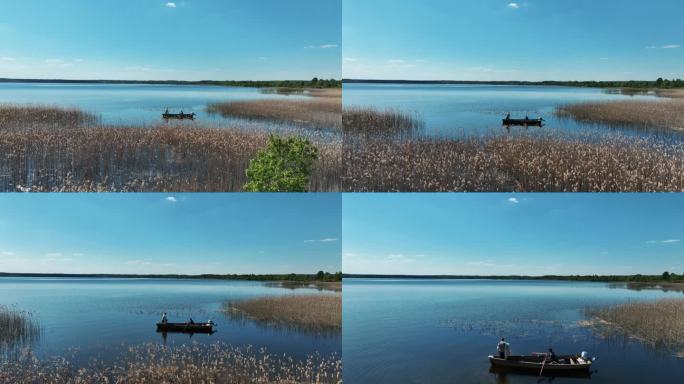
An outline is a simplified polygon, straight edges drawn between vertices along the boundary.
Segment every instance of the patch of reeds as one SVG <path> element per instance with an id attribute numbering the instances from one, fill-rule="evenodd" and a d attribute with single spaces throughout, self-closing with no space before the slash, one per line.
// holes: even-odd
<path id="1" fill-rule="evenodd" d="M 209 113 L 215 113 L 225 117 L 233 117 L 257 120 L 263 120 L 288 123 L 313 128 L 333 128 L 339 130 L 342 124 L 342 108 L 341 99 L 333 97 L 318 97 L 307 99 L 271 99 L 223 102 L 211 104 L 206 108 Z"/>
<path id="2" fill-rule="evenodd" d="M 29 343 L 36 340 L 40 335 L 41 331 L 39 326 L 30 313 L 25 311 L 21 311 L 11 307 L 0 305 L 0 349 L 4 349 Z"/>
<path id="3" fill-rule="evenodd" d="M 241 191 L 246 181 L 245 171 L 251 159 L 267 144 L 268 132 L 235 128 L 227 129 L 192 126 L 185 127 L 159 126 L 150 128 L 89 125 L 71 125 L 70 111 L 50 124 L 39 124 L 34 127 L 26 127 L 23 120 L 0 127 L 0 191 L 183 191 L 190 192 L 209 191 L 220 192 Z M 310 182 L 309 191 L 336 191 L 340 189 L 339 180 L 341 173 L 341 146 L 339 142 L 320 140 L 314 143 L 320 152 Z M 42 116 L 41 110 L 31 110 Z"/>
<path id="4" fill-rule="evenodd" d="M 356 143 L 346 145 L 343 152 L 345 168 L 342 183 L 347 191 L 403 191 L 514 191 L 557 192 L 684 191 L 684 144 L 675 144 L 650 138 L 638 138 L 615 134 L 598 137 L 587 134 L 517 134 L 458 139 L 420 139 L 395 142 L 388 140 L 373 140 L 360 145 Z"/>
<path id="5" fill-rule="evenodd" d="M 612 336 L 616 335 L 636 339 L 654 347 L 662 347 L 675 350 L 684 348 L 684 299 L 663 299 L 655 301 L 632 302 L 599 308 L 590 308 L 585 310 L 585 314 L 593 320 L 583 323 L 590 326 L 606 336 Z"/>
<path id="6" fill-rule="evenodd" d="M 626 100 L 624 101 L 614 101 L 585 103 L 565 105 L 557 108 L 555 114 L 560 117 L 569 117 L 580 122 L 604 124 L 616 127 L 626 127 L 646 129 L 659 129 L 679 131 L 684 131 L 684 100 Z"/>
<path id="7" fill-rule="evenodd" d="M 656 95 L 661 97 L 674 98 L 674 99 L 679 98 L 684 98 L 684 89 L 659 89 L 655 91 Z"/>
<path id="8" fill-rule="evenodd" d="M 40 127 L 47 128 L 77 127 L 96 124 L 100 121 L 97 116 L 82 111 L 74 108 L 63 108 L 50 106 L 36 105 L 24 105 L 0 104 L 0 130 Z"/>
<path id="9" fill-rule="evenodd" d="M 237 347 L 221 343 L 208 345 L 196 344 L 168 347 L 162 345 L 149 343 L 130 347 L 126 353 L 110 366 L 94 360 L 85 366 L 81 366 L 72 359 L 65 358 L 41 359 L 26 351 L 16 360 L 0 362 L 0 383 L 29 384 L 117 383 L 136 384 L 159 383 L 220 383 L 225 384 L 272 383 L 290 384 L 299 383 L 342 383 L 342 365 L 340 357 L 335 354 L 324 356 L 314 354 L 300 360 L 283 354 L 272 354 L 263 349 L 256 350 L 251 347 Z"/>
<path id="10" fill-rule="evenodd" d="M 223 312 L 233 318 L 248 319 L 267 326 L 313 331 L 340 331 L 342 324 L 342 299 L 340 294 L 314 294 L 312 295 L 290 295 L 261 297 L 224 303 Z"/>
<path id="11" fill-rule="evenodd" d="M 343 133 L 346 135 L 354 135 L 366 137 L 412 137 L 419 133 L 424 127 L 424 123 L 421 117 L 413 113 L 390 108 L 380 109 L 373 107 L 349 106 L 344 108 L 342 120 L 343 122 Z"/>
<path id="12" fill-rule="evenodd" d="M 340 282 L 317 281 L 313 282 L 282 281 L 276 282 L 267 282 L 263 284 L 268 287 L 282 288 L 294 290 L 299 289 L 316 289 L 320 291 L 329 291 L 342 292 L 342 283 Z"/>

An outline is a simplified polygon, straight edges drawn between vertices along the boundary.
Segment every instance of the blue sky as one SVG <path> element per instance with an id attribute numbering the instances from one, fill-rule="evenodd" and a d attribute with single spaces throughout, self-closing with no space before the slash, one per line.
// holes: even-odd
<path id="1" fill-rule="evenodd" d="M 680 194 L 344 194 L 343 199 L 343 273 L 493 275 L 514 274 L 533 275 L 560 274 L 659 274 L 667 270 L 678 273 L 684 273 L 684 195 Z"/>
<path id="2" fill-rule="evenodd" d="M 637 79 L 654 80 L 659 77 L 684 78 L 684 30 L 681 26 L 684 3 L 680 0 L 639 1 L 635 0 L 459 0 L 401 0 L 343 0 L 343 77 L 348 78 L 383 79 L 524 80 L 614 80 Z"/>
<path id="3" fill-rule="evenodd" d="M 341 0 L 184 0 L 180 1 L 142 0 L 95 1 L 89 0 L 23 0 L 19 1 L 3 1 L 0 10 L 0 77 L 28 78 L 110 79 L 251 80 L 310 79 L 314 77 L 341 78 Z"/>
<path id="4" fill-rule="evenodd" d="M 314 273 L 320 270 L 333 272 L 341 270 L 341 198 L 339 194 L 170 194 L 43 194 L 31 195 L 3 194 L 0 198 L 0 272 L 80 273 L 173 273 L 190 274 L 215 273 Z"/>

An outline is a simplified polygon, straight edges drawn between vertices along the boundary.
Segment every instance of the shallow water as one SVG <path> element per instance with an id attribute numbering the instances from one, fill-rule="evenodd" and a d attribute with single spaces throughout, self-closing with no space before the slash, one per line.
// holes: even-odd
<path id="1" fill-rule="evenodd" d="M 244 100 L 291 98 L 302 98 L 307 96 L 293 95 L 263 94 L 258 88 L 190 85 L 109 84 L 87 84 L 21 83 L 0 83 L 0 103 L 55 105 L 65 107 L 75 107 L 99 116 L 104 124 L 145 125 L 152 125 L 164 122 L 160 115 L 168 108 L 172 112 L 197 113 L 196 122 L 206 124 L 218 124 L 225 125 L 238 122 L 250 123 L 239 119 L 224 118 L 216 114 L 210 114 L 205 111 L 207 104 L 218 102 Z"/>
<path id="2" fill-rule="evenodd" d="M 601 132 L 612 129 L 602 125 L 578 123 L 571 119 L 554 117 L 554 111 L 557 106 L 567 104 L 597 101 L 622 100 L 653 100 L 657 97 L 650 95 L 636 95 L 632 96 L 606 92 L 602 89 L 549 86 L 450 85 L 394 84 L 349 83 L 344 85 L 344 106 L 374 106 L 382 108 L 392 108 L 415 113 L 425 121 L 425 135 L 442 137 L 459 137 L 506 132 L 502 125 L 502 120 L 509 111 L 513 119 L 526 117 L 535 118 L 541 117 L 546 120 L 544 128 L 528 127 L 528 131 L 543 129 L 548 130 Z M 625 127 L 623 131 L 632 134 L 659 134 L 659 132 L 636 131 Z M 526 130 L 522 127 L 510 127 L 511 131 Z"/>
<path id="3" fill-rule="evenodd" d="M 587 380 L 580 378 L 543 378 L 513 374 L 501 375 L 489 372 L 490 366 L 487 356 L 494 353 L 499 337 L 507 337 L 513 354 L 543 352 L 551 346 L 559 354 L 578 354 L 584 350 L 597 357 L 590 380 L 595 383 L 635 383 L 680 382 L 684 374 L 684 360 L 666 352 L 654 350 L 633 341 L 623 340 L 605 340 L 592 331 L 576 324 L 585 317 L 581 314 L 586 306 L 605 305 L 628 301 L 672 297 L 684 298 L 681 292 L 665 292 L 654 290 L 638 291 L 611 287 L 607 284 L 542 281 L 432 280 L 395 280 L 345 279 L 343 303 L 343 348 L 345 381 L 355 383 L 538 383 L 542 382 L 569 383 Z"/>
<path id="4" fill-rule="evenodd" d="M 237 281 L 152 279 L 90 279 L 36 278 L 0 278 L 0 304 L 14 306 L 19 309 L 31 312 L 42 328 L 42 336 L 30 347 L 40 355 L 51 356 L 63 354 L 68 349 L 78 348 L 82 359 L 93 357 L 105 359 L 118 353 L 122 344 L 132 345 L 147 342 L 175 345 L 197 342 L 202 343 L 212 343 L 220 341 L 237 345 L 249 344 L 257 348 L 266 347 L 272 353 L 283 353 L 302 358 L 317 351 L 324 354 L 341 351 L 341 338 L 339 334 L 318 334 L 289 330 L 267 328 L 249 321 L 232 320 L 218 310 L 224 301 L 269 295 L 320 293 L 314 289 L 290 289 L 267 287 L 261 282 Z M 218 324 L 216 334 L 167 334 L 166 338 L 156 331 L 156 324 L 164 311 L 168 313 L 169 322 L 185 322 L 191 317 L 197 322 L 212 320 Z"/>

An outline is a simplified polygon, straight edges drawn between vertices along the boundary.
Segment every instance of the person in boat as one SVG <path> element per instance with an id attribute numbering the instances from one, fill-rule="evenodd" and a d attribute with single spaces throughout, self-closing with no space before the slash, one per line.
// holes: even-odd
<path id="1" fill-rule="evenodd" d="M 506 359 L 510 352 L 510 344 L 504 340 L 506 338 L 502 338 L 500 342 L 497 345 L 497 350 L 499 354 L 499 358 L 504 359 Z"/>
<path id="2" fill-rule="evenodd" d="M 511 114 L 509 111 L 506 116 L 506 120 L 510 120 L 511 116 Z"/>
<path id="3" fill-rule="evenodd" d="M 168 323 L 167 314 L 165 311 L 162 315 L 161 322 L 163 324 L 164 324 Z"/>
<path id="4" fill-rule="evenodd" d="M 558 360 L 557 356 L 555 353 L 552 348 L 549 348 L 547 355 L 547 362 L 556 362 L 557 364 Z"/>
<path id="5" fill-rule="evenodd" d="M 195 324 L 194 320 L 190 317 L 189 322 L 189 324 L 194 325 Z"/>
<path id="6" fill-rule="evenodd" d="M 164 113 L 165 114 L 169 114 L 169 110 L 167 107 Z"/>

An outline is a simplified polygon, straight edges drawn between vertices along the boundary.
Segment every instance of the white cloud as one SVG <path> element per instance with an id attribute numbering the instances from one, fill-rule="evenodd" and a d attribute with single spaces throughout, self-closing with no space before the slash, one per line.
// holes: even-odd
<path id="1" fill-rule="evenodd" d="M 60 252 L 51 252 L 45 254 L 45 261 L 48 262 L 52 263 L 59 262 L 69 262 L 73 261 L 73 259 L 69 257 L 63 257 L 63 254 Z"/>
<path id="2" fill-rule="evenodd" d="M 165 5 L 165 7 L 170 8 L 177 8 L 177 6 L 175 2 L 167 2 Z"/>
<path id="3" fill-rule="evenodd" d="M 676 44 L 667 44 L 669 45 L 657 46 L 654 45 L 646 47 L 646 49 L 676 49 L 681 47 L 680 45 Z"/>
<path id="4" fill-rule="evenodd" d="M 518 204 L 519 202 L 520 201 L 516 198 L 514 197 L 510 197 L 512 198 L 507 199 L 507 201 L 514 204 Z"/>
<path id="5" fill-rule="evenodd" d="M 336 44 L 324 44 L 322 45 L 311 45 L 303 47 L 306 49 L 327 49 L 336 48 L 339 46 Z"/>
<path id="6" fill-rule="evenodd" d="M 0 57 L 0 61 L 8 62 L 12 62 L 16 60 L 15 58 L 11 57 Z"/>
<path id="7" fill-rule="evenodd" d="M 392 64 L 396 64 L 396 65 L 400 64 L 404 64 L 405 62 L 405 60 L 401 59 L 391 59 L 387 61 L 389 62 L 387 63 Z"/>
<path id="8" fill-rule="evenodd" d="M 124 70 L 129 71 L 144 72 L 148 72 L 152 71 L 152 68 L 145 66 L 128 66 L 124 68 Z"/>
<path id="9" fill-rule="evenodd" d="M 127 265 L 146 266 L 152 265 L 153 263 L 149 261 L 145 260 L 130 260 L 126 262 Z"/>
<path id="10" fill-rule="evenodd" d="M 518 9 L 519 9 L 520 5 L 519 4 L 515 2 L 512 2 L 507 5 L 509 8 Z"/>
<path id="11" fill-rule="evenodd" d="M 49 58 L 45 60 L 46 65 L 47 64 L 58 64 L 62 63 L 62 59 L 58 58 Z"/>
<path id="12" fill-rule="evenodd" d="M 2 251 L 1 253 L 0 251 L 0 256 L 15 256 L 15 253 L 14 252 L 6 251 Z"/>
<path id="13" fill-rule="evenodd" d="M 322 243 L 330 242 L 334 242 L 340 240 L 337 238 L 322 238 L 324 239 L 312 240 L 305 240 L 304 243 L 309 243 L 324 242 Z"/>
<path id="14" fill-rule="evenodd" d="M 358 62 L 358 59 L 349 57 L 345 57 L 344 59 L 343 57 L 343 61 L 349 63 L 350 63 Z"/>
<path id="15" fill-rule="evenodd" d="M 665 240 L 652 240 L 646 241 L 646 244 L 671 244 L 678 243 L 682 240 L 678 239 L 669 239 Z"/>
<path id="16" fill-rule="evenodd" d="M 172 203 L 176 203 L 177 202 L 177 198 L 173 196 L 168 196 L 170 197 L 166 197 L 165 200 Z"/>
<path id="17" fill-rule="evenodd" d="M 406 256 L 402 254 L 389 254 L 385 259 L 390 262 L 403 263 L 411 263 L 415 262 L 415 259 Z"/>

